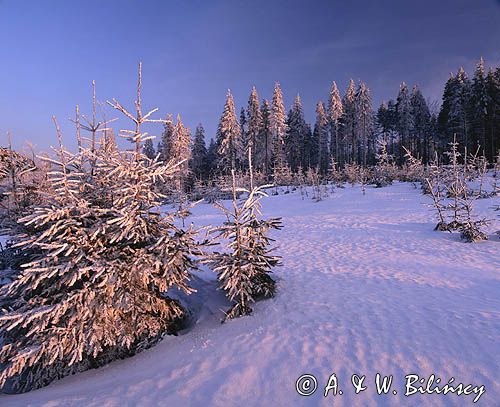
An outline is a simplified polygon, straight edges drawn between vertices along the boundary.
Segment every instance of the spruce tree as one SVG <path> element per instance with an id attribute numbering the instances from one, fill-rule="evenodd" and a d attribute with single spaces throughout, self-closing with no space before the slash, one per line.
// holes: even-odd
<path id="1" fill-rule="evenodd" d="M 404 164 L 405 148 L 410 149 L 410 137 L 414 125 L 413 120 L 413 114 L 410 94 L 407 86 L 404 81 L 400 86 L 400 88 L 396 103 L 397 125 L 396 125 L 399 137 L 399 154 L 400 164 Z"/>
<path id="2" fill-rule="evenodd" d="M 490 69 L 487 76 L 487 86 L 488 100 L 489 102 L 487 112 L 487 133 L 485 150 L 486 148 L 486 157 L 491 163 L 495 163 L 499 154 L 500 146 L 500 137 L 498 136 L 500 133 L 500 66 L 496 70 Z"/>
<path id="3" fill-rule="evenodd" d="M 471 84 L 465 71 L 462 67 L 460 67 L 455 78 L 455 87 L 453 88 L 454 92 L 452 93 L 450 111 L 448 125 L 454 136 L 456 136 L 457 141 L 464 150 L 471 151 L 473 150 L 470 131 L 471 127 L 470 118 L 471 88 Z"/>
<path id="4" fill-rule="evenodd" d="M 325 175 L 328 171 L 329 159 L 328 136 L 328 128 L 329 126 L 328 121 L 324 107 L 323 102 L 319 101 L 316 106 L 316 121 L 314 129 L 315 138 L 317 139 L 318 147 L 318 167 L 321 175 Z"/>
<path id="5" fill-rule="evenodd" d="M 397 110 L 396 106 L 397 106 L 395 101 L 391 99 L 387 105 L 387 119 L 388 141 L 388 152 L 394 157 L 396 157 L 398 153 L 397 127 Z"/>
<path id="6" fill-rule="evenodd" d="M 251 158 L 253 163 L 257 163 L 256 154 L 258 154 L 259 150 L 257 147 L 257 143 L 260 134 L 262 130 L 262 112 L 260 107 L 259 100 L 255 85 L 252 89 L 248 102 L 247 111 L 247 124 L 246 139 L 245 146 L 246 144 L 246 149 L 245 153 L 247 154 L 250 149 L 252 152 L 252 156 Z"/>
<path id="7" fill-rule="evenodd" d="M 154 148 L 152 139 L 149 139 L 144 142 L 143 151 L 143 153 L 147 158 L 152 159 L 156 156 L 156 153 Z"/>
<path id="8" fill-rule="evenodd" d="M 388 148 L 388 136 L 390 123 L 389 122 L 389 113 L 387 104 L 383 101 L 380 105 L 377 111 L 376 116 L 376 121 L 378 133 L 381 140 L 383 140 L 386 151 Z"/>
<path id="9" fill-rule="evenodd" d="M 305 140 L 306 126 L 301 100 L 299 95 L 297 95 L 292 108 L 289 112 L 287 122 L 287 132 L 285 144 L 286 155 L 288 164 L 293 172 L 297 171 L 298 167 L 302 165 L 303 161 L 303 148 Z"/>
<path id="10" fill-rule="evenodd" d="M 454 130 L 450 124 L 450 116 L 452 105 L 452 99 L 455 92 L 456 84 L 456 78 L 454 73 L 450 73 L 450 77 L 445 84 L 443 92 L 442 101 L 441 107 L 438 115 L 437 122 L 438 132 L 440 137 L 439 142 L 439 149 L 442 151 L 446 150 L 448 146 L 448 142 L 453 139 L 454 135 L 453 132 Z"/>
<path id="11" fill-rule="evenodd" d="M 485 72 L 484 61 L 482 56 L 476 67 L 471 87 L 471 91 L 470 108 L 472 137 L 474 141 L 472 148 L 474 152 L 478 146 L 480 148 L 482 155 L 488 154 L 490 161 L 492 158 L 490 147 L 487 143 L 487 118 L 490 101 L 487 89 L 487 80 Z"/>
<path id="12" fill-rule="evenodd" d="M 413 129 L 412 134 L 415 140 L 411 143 L 412 149 L 412 153 L 422 157 L 422 161 L 425 165 L 429 162 L 431 141 L 430 128 L 430 121 L 431 117 L 427 103 L 416 85 L 413 88 L 411 96 L 411 103 L 413 115 Z"/>
<path id="13" fill-rule="evenodd" d="M 131 355 L 151 345 L 165 334 L 179 329 L 179 324 L 186 316 L 186 311 L 179 302 L 168 296 L 171 290 L 194 291 L 188 286 L 191 270 L 196 268 L 195 257 L 200 252 L 195 240 L 195 231 L 178 229 L 175 214 L 159 214 L 161 196 L 155 188 L 157 179 L 164 181 L 175 173 L 175 164 L 150 160 L 141 153 L 144 137 L 143 124 L 156 121 L 149 118 L 153 111 L 143 115 L 141 105 L 141 72 L 140 65 L 135 116 L 115 100 L 111 105 L 133 120 L 134 129 L 124 131 L 136 148 L 131 152 L 85 145 L 74 155 L 63 147 L 61 133 L 55 119 L 59 142 L 55 157 L 47 159 L 53 167 L 49 179 L 51 187 L 43 204 L 32 206 L 31 213 L 18 220 L 23 231 L 15 239 L 15 246 L 25 263 L 18 277 L 1 289 L 1 296 L 9 299 L 0 319 L 0 336 L 3 342 L 0 352 L 0 386 L 13 391 L 24 391 L 45 385 L 56 378 L 101 365 L 115 359 Z M 90 158 L 95 163 L 94 172 L 90 177 Z"/>
<path id="14" fill-rule="evenodd" d="M 242 149 L 242 157 L 241 164 L 243 168 L 248 168 L 248 160 L 246 152 L 249 151 L 248 141 L 247 126 L 247 118 L 244 107 L 242 107 L 240 111 L 240 117 L 239 121 L 241 134 L 240 137 L 241 137 Z"/>
<path id="15" fill-rule="evenodd" d="M 207 159 L 207 154 L 208 154 L 205 141 L 205 131 L 201 123 L 196 127 L 195 133 L 194 140 L 191 153 L 191 163 L 190 167 L 194 177 L 199 180 L 203 179 L 207 179 L 209 175 L 209 171 Z"/>
<path id="16" fill-rule="evenodd" d="M 273 164 L 278 167 L 283 167 L 286 162 L 284 143 L 287 129 L 286 120 L 286 115 L 280 83 L 279 85 L 278 81 L 275 85 L 271 107 L 271 128 L 273 140 Z"/>
<path id="17" fill-rule="evenodd" d="M 269 275 L 274 267 L 280 263 L 280 257 L 272 255 L 272 249 L 270 245 L 273 240 L 268 235 L 272 229 L 280 229 L 282 226 L 280 218 L 274 218 L 266 219 L 262 217 L 261 199 L 268 195 L 263 191 L 271 185 L 254 187 L 252 180 L 250 189 L 237 188 L 234 169 L 232 175 L 233 208 L 229 209 L 220 204 L 216 204 L 225 215 L 227 220 L 222 227 L 214 228 L 211 232 L 228 241 L 226 253 L 214 253 L 209 260 L 213 269 L 218 275 L 220 287 L 234 304 L 227 312 L 224 320 L 250 314 L 252 310 L 250 304 L 260 297 L 272 297 L 275 292 L 275 282 Z M 237 199 L 237 193 L 245 193 L 249 196 L 239 204 Z"/>
<path id="18" fill-rule="evenodd" d="M 342 103 L 338 89 L 335 80 L 332 84 L 328 101 L 328 106 L 327 115 L 329 123 L 330 137 L 329 141 L 330 143 L 330 153 L 337 163 L 343 163 L 343 158 L 340 153 L 341 142 L 340 137 L 339 129 L 340 125 L 340 119 L 342 115 L 343 111 Z"/>
<path id="19" fill-rule="evenodd" d="M 366 85 L 361 80 L 355 95 L 355 123 L 354 130 L 358 148 L 356 161 L 364 166 L 367 166 L 369 160 L 374 157 L 375 151 L 373 125 L 373 113 L 371 105 L 371 99 L 370 92 Z"/>
<path id="20" fill-rule="evenodd" d="M 218 149 L 217 144 L 213 138 L 210 141 L 209 146 L 207 150 L 207 165 L 210 177 L 214 177 L 217 172 L 218 153 Z"/>
<path id="21" fill-rule="evenodd" d="M 272 166 L 271 164 L 273 152 L 273 140 L 271 122 L 271 109 L 268 101 L 265 98 L 262 103 L 261 111 L 262 125 L 259 135 L 259 140 L 256 147 L 256 168 L 262 168 L 266 176 L 269 177 L 271 173 Z"/>
<path id="22" fill-rule="evenodd" d="M 243 144 L 241 138 L 241 131 L 235 111 L 235 107 L 232 95 L 230 89 L 228 91 L 223 113 L 220 119 L 217 134 L 218 156 L 218 166 L 220 171 L 224 174 L 230 173 L 231 169 L 236 170 L 240 164 L 243 153 Z"/>
<path id="23" fill-rule="evenodd" d="M 168 115 L 164 125 L 164 130 L 160 141 L 162 150 L 158 150 L 158 152 L 162 161 L 167 162 L 171 160 L 173 156 L 173 146 L 174 142 L 173 138 L 174 124 L 171 115 Z"/>
<path id="24" fill-rule="evenodd" d="M 172 143 L 170 154 L 170 160 L 178 163 L 176 177 L 177 191 L 181 193 L 185 192 L 189 175 L 189 161 L 191 157 L 191 138 L 189 129 L 185 127 L 181 119 L 180 114 L 177 117 L 177 122 L 174 127 L 172 135 L 173 145 Z"/>
<path id="25" fill-rule="evenodd" d="M 345 94 L 342 100 L 343 108 L 343 112 L 341 118 L 341 123 L 342 137 L 344 145 L 343 149 L 344 149 L 343 155 L 347 164 L 353 162 L 355 155 L 355 151 L 357 151 L 357 144 L 355 138 L 355 121 L 356 117 L 355 102 L 355 88 L 354 81 L 351 79 Z"/>

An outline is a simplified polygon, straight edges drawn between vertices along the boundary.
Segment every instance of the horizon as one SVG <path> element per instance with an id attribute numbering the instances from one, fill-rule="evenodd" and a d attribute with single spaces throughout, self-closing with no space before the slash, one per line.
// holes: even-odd
<path id="1" fill-rule="evenodd" d="M 134 1 L 75 4 L 64 2 L 17 2 L 0 0 L 0 37 L 12 39 L 3 45 L 6 62 L 0 68 L 0 84 L 3 96 L 0 101 L 0 135 L 4 146 L 6 130 L 10 131 L 13 147 L 19 149 L 30 140 L 38 151 L 46 150 L 57 142 L 51 115 L 57 116 L 67 146 L 72 149 L 76 144 L 74 125 L 66 119 L 73 117 L 76 104 L 87 115 L 91 112 L 92 80 L 96 81 L 97 100 L 104 103 L 113 98 L 130 107 L 135 99 L 138 61 L 143 62 L 143 100 L 145 109 L 160 108 L 156 118 L 180 115 L 192 134 L 199 122 L 205 127 L 207 144 L 215 135 L 228 88 L 232 91 L 238 113 L 247 103 L 252 86 L 256 86 L 260 99 L 271 99 L 275 81 L 281 84 L 287 111 L 298 92 L 301 97 L 307 122 L 313 124 L 315 104 L 327 98 L 331 83 L 335 80 L 342 95 L 350 78 L 366 83 L 371 92 L 374 112 L 382 101 L 397 97 L 400 82 L 419 86 L 426 99 L 440 103 L 444 84 L 450 74 L 462 66 L 470 76 L 481 55 L 487 67 L 500 65 L 500 50 L 494 39 L 500 37 L 500 2 L 491 0 L 432 2 L 428 0 L 413 4 L 384 1 L 374 4 L 365 0 L 348 4 L 320 1 L 307 5 L 298 2 L 246 3 L 219 1 L 208 4 L 200 1 L 184 4 L 148 1 L 138 14 Z M 111 107 L 106 106 L 107 118 L 120 118 L 112 127 L 117 130 L 128 125 Z M 160 136 L 163 127 L 156 125 L 147 128 L 152 135 Z"/>

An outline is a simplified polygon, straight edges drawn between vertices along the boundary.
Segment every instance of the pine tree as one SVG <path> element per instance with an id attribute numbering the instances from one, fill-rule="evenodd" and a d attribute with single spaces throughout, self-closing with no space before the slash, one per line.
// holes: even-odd
<path id="1" fill-rule="evenodd" d="M 207 179 L 209 175 L 209 171 L 207 159 L 207 154 L 208 154 L 205 142 L 205 131 L 201 123 L 196 127 L 195 133 L 194 140 L 191 153 L 191 170 L 195 178 L 199 180 L 202 179 Z"/>
<path id="2" fill-rule="evenodd" d="M 328 120 L 325 111 L 324 107 L 323 102 L 319 101 L 316 106 L 316 121 L 314 129 L 315 139 L 317 139 L 318 145 L 318 167 L 321 175 L 325 175 L 328 170 L 329 161 L 328 132 Z"/>
<path id="3" fill-rule="evenodd" d="M 330 129 L 330 153 L 337 163 L 343 163 L 343 158 L 340 153 L 340 146 L 341 142 L 339 133 L 340 121 L 343 111 L 342 103 L 337 86 L 335 80 L 332 84 L 328 101 L 328 108 L 327 113 Z"/>
<path id="4" fill-rule="evenodd" d="M 143 148 L 143 153 L 147 158 L 152 159 L 156 156 L 156 153 L 153 144 L 152 139 L 149 139 L 145 141 Z"/>
<path id="5" fill-rule="evenodd" d="M 286 121 L 286 115 L 282 93 L 279 83 L 275 83 L 271 109 L 271 128 L 273 140 L 273 161 L 275 166 L 279 167 L 283 167 L 286 162 L 284 142 L 285 140 L 287 128 Z"/>
<path id="6" fill-rule="evenodd" d="M 260 108 L 259 99 L 255 85 L 252 89 L 248 102 L 247 113 L 247 122 L 246 143 L 245 141 L 246 149 L 245 154 L 251 149 L 252 153 L 252 162 L 257 163 L 256 155 L 259 150 L 257 147 L 257 141 L 262 130 L 262 112 Z"/>
<path id="7" fill-rule="evenodd" d="M 235 107 L 232 95 L 230 89 L 228 91 L 223 113 L 220 120 L 217 134 L 218 156 L 218 166 L 222 173 L 227 174 L 232 169 L 236 170 L 240 164 L 243 152 L 243 146 L 241 138 L 241 131 L 235 111 Z"/>

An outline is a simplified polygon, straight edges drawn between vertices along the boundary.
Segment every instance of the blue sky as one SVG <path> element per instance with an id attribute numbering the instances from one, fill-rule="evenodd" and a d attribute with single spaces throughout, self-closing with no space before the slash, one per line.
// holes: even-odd
<path id="1" fill-rule="evenodd" d="M 208 138 L 214 136 L 228 87 L 232 90 L 238 109 L 247 102 L 251 87 L 256 85 L 260 98 L 270 98 L 275 80 L 281 82 L 287 109 L 297 93 L 301 94 L 308 122 L 313 122 L 315 102 L 327 99 L 330 83 L 335 79 L 343 94 L 349 78 L 364 80 L 371 90 L 375 109 L 381 101 L 395 96 L 401 81 L 420 86 L 426 97 L 439 101 L 445 79 L 460 65 L 471 71 L 481 54 L 489 65 L 500 66 L 500 2 L 493 0 L 441 0 L 263 1 L 126 1 L 0 0 L 0 133 L 4 144 L 5 130 L 10 129 L 16 148 L 29 139 L 41 150 L 56 142 L 51 117 L 57 114 L 68 146 L 74 146 L 74 128 L 66 119 L 73 115 L 75 105 L 80 104 L 82 112 L 90 112 L 91 80 L 96 79 L 98 100 L 105 101 L 115 97 L 129 107 L 133 104 L 138 60 L 143 62 L 143 99 L 146 107 L 159 107 L 162 116 L 179 113 L 192 131 L 200 121 L 205 126 Z M 150 133 L 159 135 L 161 128 L 153 125 Z M 128 123 L 120 118 L 115 127 L 125 127 Z M 107 107 L 108 117 L 120 116 Z"/>

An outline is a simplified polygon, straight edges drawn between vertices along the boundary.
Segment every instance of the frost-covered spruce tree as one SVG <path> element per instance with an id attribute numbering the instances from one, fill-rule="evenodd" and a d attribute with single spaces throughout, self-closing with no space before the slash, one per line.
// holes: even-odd
<path id="1" fill-rule="evenodd" d="M 488 162 L 484 155 L 479 155 L 480 148 L 478 147 L 475 154 L 470 154 L 466 159 L 466 163 L 468 167 L 469 179 L 471 180 L 478 179 L 479 186 L 479 190 L 475 192 L 478 198 L 488 198 L 492 196 L 492 194 L 488 192 L 484 191 L 484 185 L 485 177 L 487 173 L 488 169 Z"/>
<path id="2" fill-rule="evenodd" d="M 285 145 L 285 150 L 288 164 L 295 173 L 303 160 L 304 141 L 306 126 L 301 100 L 299 95 L 297 95 L 294 101 L 294 103 L 288 114 L 287 125 L 287 131 Z"/>
<path id="3" fill-rule="evenodd" d="M 469 242 L 475 242 L 485 240 L 489 237 L 480 229 L 488 223 L 485 219 L 476 219 L 473 213 L 473 201 L 478 198 L 469 192 L 467 181 L 468 179 L 468 165 L 466 157 L 462 166 L 458 166 L 458 144 L 454 138 L 454 142 L 450 143 L 451 147 L 449 154 L 452 162 L 452 172 L 447 185 L 449 195 L 453 200 L 449 207 L 453 210 L 454 216 L 454 221 L 448 225 L 452 228 L 459 229 L 462 240 Z M 467 149 L 465 149 L 465 158 L 467 155 Z"/>
<path id="4" fill-rule="evenodd" d="M 271 108 L 268 101 L 264 98 L 261 108 L 261 116 L 262 118 L 261 129 L 256 147 L 256 161 L 255 163 L 257 168 L 262 168 L 266 176 L 269 180 L 272 168 L 271 161 L 272 163 L 273 147 L 273 137 L 271 123 Z"/>
<path id="5" fill-rule="evenodd" d="M 196 127 L 195 134 L 193 144 L 191 148 L 191 156 L 190 167 L 193 174 L 196 180 L 207 179 L 209 175 L 209 169 L 208 154 L 205 141 L 205 132 L 204 128 L 201 123 Z"/>
<path id="6" fill-rule="evenodd" d="M 370 91 L 366 85 L 360 80 L 355 96 L 355 116 L 356 118 L 354 128 L 355 134 L 355 138 L 357 141 L 357 151 L 354 152 L 357 154 L 357 162 L 361 164 L 365 167 L 368 163 L 369 159 L 373 154 L 373 113 L 372 109 Z"/>
<path id="7" fill-rule="evenodd" d="M 387 143 L 385 139 L 381 139 L 379 142 L 379 151 L 376 155 L 376 164 L 374 168 L 373 181 L 377 187 L 382 187 L 393 184 L 392 183 L 395 170 L 394 166 L 392 162 L 392 156 L 388 154 L 387 149 Z"/>
<path id="8" fill-rule="evenodd" d="M 115 100 L 112 105 L 133 121 L 135 129 L 124 133 L 135 145 L 133 151 L 120 152 L 115 149 L 81 147 L 76 155 L 64 150 L 59 128 L 56 124 L 60 144 L 55 158 L 46 158 L 54 165 L 49 178 L 55 193 L 47 194 L 45 204 L 32 207 L 31 213 L 18 221 L 25 231 L 16 238 L 19 255 L 25 262 L 22 271 L 16 279 L 2 288 L 1 296 L 6 298 L 0 318 L 0 335 L 3 345 L 0 350 L 0 386 L 4 391 L 17 392 L 40 387 L 57 378 L 104 364 L 112 360 L 133 354 L 151 345 L 165 334 L 177 331 L 187 312 L 179 302 L 167 296 L 171 290 L 193 291 L 188 284 L 191 270 L 196 267 L 195 257 L 199 252 L 193 229 L 183 230 L 177 227 L 175 214 L 162 215 L 156 209 L 160 204 L 161 195 L 155 189 L 156 182 L 172 176 L 176 166 L 151 160 L 141 154 L 142 140 L 146 137 L 141 125 L 154 121 L 149 117 L 156 109 L 146 114 L 142 113 L 140 93 L 141 85 L 140 67 L 135 116 Z M 92 177 L 88 166 L 91 158 L 95 165 Z"/>
<path id="9" fill-rule="evenodd" d="M 452 212 L 453 220 L 448 225 L 449 230 L 455 230 L 460 229 L 461 225 L 460 217 L 460 203 L 459 198 L 463 195 L 464 191 L 467 187 L 465 180 L 461 178 L 463 174 L 460 170 L 459 158 L 461 155 L 459 151 L 459 145 L 455 136 L 453 141 L 449 143 L 450 147 L 449 151 L 444 153 L 449 157 L 450 163 L 450 167 L 449 167 L 444 180 L 446 189 L 446 194 L 447 198 L 452 198 L 451 202 L 447 204 L 447 209 Z"/>
<path id="10" fill-rule="evenodd" d="M 461 239 L 469 243 L 487 240 L 488 236 L 483 232 L 482 227 L 487 225 L 487 219 L 476 219 L 473 214 L 473 204 L 475 197 L 470 195 L 468 189 L 465 187 L 463 195 L 459 199 L 461 208 L 462 216 L 460 231 Z"/>
<path id="11" fill-rule="evenodd" d="M 287 120 L 280 83 L 276 82 L 273 95 L 271 107 L 271 114 L 270 121 L 273 140 L 273 162 L 275 166 L 282 167 L 286 164 L 285 148 L 285 139 L 287 130 L 287 126 L 286 122 Z"/>
<path id="12" fill-rule="evenodd" d="M 7 148 L 0 148 L 0 225 L 4 228 L 9 228 L 13 226 L 17 217 L 21 216 L 25 209 L 33 203 L 38 201 L 38 187 L 42 181 L 43 174 L 40 173 L 40 168 L 37 167 L 35 160 L 13 150 L 10 141 L 10 133 L 7 131 Z"/>
<path id="13" fill-rule="evenodd" d="M 156 156 L 156 153 L 153 144 L 152 139 L 149 139 L 145 141 L 143 148 L 143 153 L 147 158 L 152 159 Z"/>
<path id="14" fill-rule="evenodd" d="M 328 171 L 328 181 L 332 182 L 332 186 L 340 186 L 342 182 L 342 175 L 340 170 L 339 169 L 339 163 L 334 159 L 336 158 L 332 157 L 330 159 Z"/>
<path id="15" fill-rule="evenodd" d="M 433 230 L 444 231 L 450 231 L 446 218 L 447 218 L 446 211 L 446 204 L 444 201 L 444 193 L 445 187 L 443 181 L 444 170 L 439 164 L 437 152 L 436 151 L 434 160 L 430 163 L 428 173 L 425 179 L 425 186 L 424 191 L 428 193 L 432 198 L 434 208 L 438 218 L 438 222 Z"/>
<path id="16" fill-rule="evenodd" d="M 332 84 L 328 100 L 328 109 L 327 111 L 330 128 L 330 153 L 337 163 L 341 163 L 343 158 L 340 153 L 340 146 L 341 142 L 340 137 L 340 119 L 343 112 L 343 108 L 341 99 L 335 80 Z"/>
<path id="17" fill-rule="evenodd" d="M 241 138 L 241 130 L 235 111 L 234 101 L 230 90 L 228 90 L 224 110 L 219 122 L 217 135 L 218 157 L 218 166 L 220 171 L 224 174 L 228 174 L 232 168 L 235 170 L 240 165 L 243 151 L 243 144 Z"/>
<path id="18" fill-rule="evenodd" d="M 496 196 L 499 192 L 498 179 L 500 176 L 500 149 L 497 153 L 493 166 L 493 175 L 491 180 L 492 192 L 492 196 Z"/>
<path id="19" fill-rule="evenodd" d="M 268 235 L 271 229 L 280 229 L 282 225 L 280 218 L 262 219 L 261 204 L 260 200 L 268 195 L 263 191 L 271 185 L 265 185 L 258 187 L 254 187 L 251 175 L 251 189 L 237 188 L 234 171 L 232 171 L 233 183 L 232 187 L 233 197 L 233 209 L 226 208 L 221 204 L 216 204 L 225 215 L 227 219 L 224 225 L 214 229 L 210 232 L 229 241 L 226 253 L 214 253 L 209 259 L 214 271 L 218 274 L 221 289 L 225 291 L 227 296 L 234 304 L 227 312 L 224 320 L 244 315 L 249 315 L 252 311 L 250 304 L 260 297 L 272 297 L 275 293 L 275 282 L 269 275 L 273 268 L 279 264 L 281 258 L 271 254 L 273 250 L 270 246 L 273 240 Z M 247 193 L 248 197 L 242 202 L 237 201 L 237 192 Z"/>
<path id="20" fill-rule="evenodd" d="M 402 180 L 413 183 L 415 187 L 417 182 L 422 183 L 425 175 L 425 168 L 421 160 L 413 155 L 410 150 L 404 146 L 402 147 L 405 152 L 405 156 L 406 161 L 405 165 L 402 170 L 403 171 Z"/>
<path id="21" fill-rule="evenodd" d="M 318 167 L 321 175 L 325 175 L 328 171 L 329 159 L 328 134 L 328 128 L 329 126 L 323 103 L 324 102 L 319 101 L 316 106 L 316 121 L 314 129 L 318 143 Z"/>
<path id="22" fill-rule="evenodd" d="M 247 128 L 245 144 L 246 151 L 252 150 L 252 162 L 256 163 L 257 144 L 260 134 L 262 130 L 262 114 L 259 102 L 258 94 L 255 86 L 253 86 L 251 92 L 248 102 L 247 113 Z"/>
<path id="23" fill-rule="evenodd" d="M 164 126 L 164 130 L 162 134 L 161 139 L 159 145 L 158 152 L 162 161 L 167 162 L 171 160 L 174 152 L 173 145 L 175 144 L 173 136 L 174 130 L 174 123 L 171 115 L 168 115 L 165 121 Z"/>
<path id="24" fill-rule="evenodd" d="M 396 126 L 399 136 L 399 164 L 403 164 L 406 150 L 405 147 L 412 151 L 410 140 L 411 131 L 414 125 L 414 119 L 412 110 L 410 93 L 405 82 L 401 83 L 396 105 L 396 113 L 397 121 Z"/>
<path id="25" fill-rule="evenodd" d="M 176 177 L 176 186 L 177 190 L 182 196 L 185 191 L 187 180 L 189 173 L 189 161 L 191 157 L 191 138 L 189 129 L 185 127 L 181 119 L 180 114 L 177 117 L 177 122 L 174 127 L 172 137 L 173 141 L 171 159 L 174 162 L 178 163 Z"/>
<path id="26" fill-rule="evenodd" d="M 355 135 L 356 117 L 355 94 L 355 88 L 354 81 L 350 79 L 348 87 L 342 100 L 343 110 L 340 122 L 341 126 L 340 128 L 343 141 L 342 154 L 344 158 L 344 163 L 351 163 L 356 160 L 354 159 L 357 149 L 357 141 Z"/>

